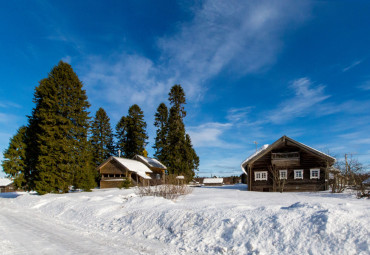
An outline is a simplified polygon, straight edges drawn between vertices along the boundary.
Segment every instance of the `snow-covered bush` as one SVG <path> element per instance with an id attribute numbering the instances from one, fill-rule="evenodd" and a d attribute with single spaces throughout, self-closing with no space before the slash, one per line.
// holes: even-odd
<path id="1" fill-rule="evenodd" d="M 165 185 L 151 186 L 139 186 L 135 188 L 135 193 L 140 196 L 158 196 L 163 197 L 167 199 L 176 199 L 180 196 L 186 195 L 192 193 L 193 189 L 185 185 L 163 184 Z"/>

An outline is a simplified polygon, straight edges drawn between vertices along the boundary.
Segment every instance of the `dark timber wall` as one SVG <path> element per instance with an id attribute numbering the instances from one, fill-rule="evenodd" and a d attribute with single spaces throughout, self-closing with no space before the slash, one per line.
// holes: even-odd
<path id="1" fill-rule="evenodd" d="M 292 144 L 289 141 L 275 148 L 254 162 L 250 167 L 250 173 L 247 168 L 246 170 L 252 175 L 247 177 L 250 191 L 273 191 L 273 175 L 271 171 L 272 167 L 271 158 L 271 153 L 299 152 L 300 158 L 298 163 L 293 163 L 291 164 L 287 163 L 281 166 L 275 166 L 277 170 L 287 170 L 287 180 L 285 180 L 284 191 L 321 191 L 326 189 L 325 181 L 326 175 L 327 162 L 324 158 Z M 268 180 L 255 180 L 255 171 L 268 171 Z M 320 179 L 310 179 L 310 169 L 314 168 L 320 169 Z M 303 169 L 303 179 L 294 179 L 294 171 L 299 169 Z"/>

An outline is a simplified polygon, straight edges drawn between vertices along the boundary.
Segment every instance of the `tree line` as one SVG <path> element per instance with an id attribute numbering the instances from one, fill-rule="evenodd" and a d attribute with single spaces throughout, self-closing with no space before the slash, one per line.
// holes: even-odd
<path id="1" fill-rule="evenodd" d="M 113 133 L 108 115 L 103 108 L 99 108 L 92 120 L 88 111 L 90 105 L 82 83 L 69 64 L 61 61 L 53 68 L 46 78 L 41 80 L 35 89 L 33 101 L 35 105 L 26 125 L 19 128 L 17 132 L 10 140 L 9 147 L 4 151 L 3 170 L 13 180 L 16 187 L 26 190 L 36 190 L 39 194 L 68 192 L 70 188 L 88 190 L 95 187 L 100 179 L 96 168 L 109 157 L 117 155 L 119 150 L 124 157 L 131 158 L 137 154 L 147 156 L 145 148 L 148 143 L 147 125 L 144 119 L 144 113 L 136 103 L 128 109 L 127 117 L 123 115 L 115 127 L 115 133 Z M 199 158 L 193 148 L 190 137 L 185 131 L 184 118 L 186 114 L 184 107 L 186 103 L 184 91 L 180 85 L 174 85 L 169 92 L 170 110 L 164 103 L 160 104 L 155 115 L 155 127 L 157 128 L 154 147 L 154 157 L 167 166 L 167 174 L 183 175 L 188 179 L 193 178 L 199 165 Z"/>

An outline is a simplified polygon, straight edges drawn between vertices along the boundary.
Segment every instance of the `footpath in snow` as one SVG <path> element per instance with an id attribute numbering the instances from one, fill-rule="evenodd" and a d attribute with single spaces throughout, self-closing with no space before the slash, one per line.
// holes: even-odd
<path id="1" fill-rule="evenodd" d="M 332 194 L 327 192 L 307 193 L 263 193 L 246 191 L 245 184 L 233 186 L 194 188 L 193 193 L 174 201 L 168 200 L 158 197 L 137 197 L 132 189 L 128 190 L 109 189 L 90 192 L 38 196 L 26 193 L 20 194 L 0 195 L 0 227 L 2 236 L 0 240 L 0 254 L 179 254 L 370 254 L 370 199 L 357 199 L 351 194 Z"/>

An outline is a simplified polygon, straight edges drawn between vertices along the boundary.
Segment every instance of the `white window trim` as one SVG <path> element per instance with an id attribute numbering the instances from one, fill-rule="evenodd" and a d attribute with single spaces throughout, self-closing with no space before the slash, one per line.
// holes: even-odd
<path id="1" fill-rule="evenodd" d="M 287 179 L 287 170 L 279 170 L 279 179 Z M 282 177 L 282 173 L 284 173 L 285 171 L 285 177 Z"/>
<path id="2" fill-rule="evenodd" d="M 316 168 L 317 169 L 310 169 L 310 179 L 320 179 L 320 169 Z M 313 174 L 311 174 L 315 171 L 319 172 L 318 173 L 318 175 L 317 176 L 313 176 Z"/>
<path id="3" fill-rule="evenodd" d="M 255 171 L 254 173 L 255 177 L 255 181 L 263 180 L 267 180 L 268 172 L 266 171 Z M 263 177 L 263 174 L 265 174 L 265 177 Z"/>
<path id="4" fill-rule="evenodd" d="M 294 179 L 303 179 L 304 173 L 303 174 L 303 169 L 296 169 L 298 170 L 294 170 Z M 301 172 L 301 177 L 297 177 L 297 173 L 300 172 Z"/>

